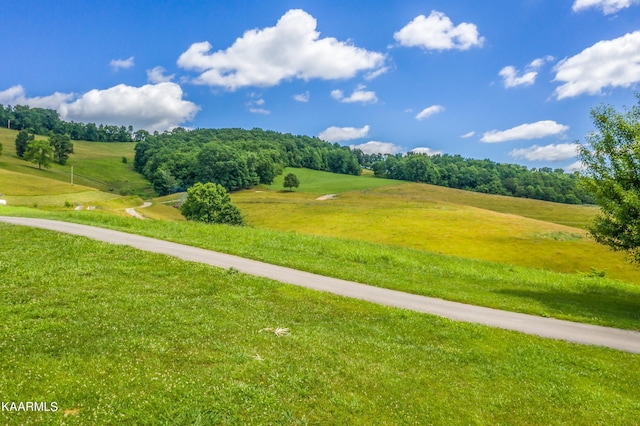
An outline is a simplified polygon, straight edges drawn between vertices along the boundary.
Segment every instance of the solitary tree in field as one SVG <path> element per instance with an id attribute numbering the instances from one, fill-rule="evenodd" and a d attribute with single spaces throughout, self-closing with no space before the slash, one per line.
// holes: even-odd
<path id="1" fill-rule="evenodd" d="M 43 167 L 50 168 L 53 157 L 54 149 L 47 140 L 43 140 L 37 139 L 30 142 L 27 147 L 22 158 L 33 163 L 37 163 L 40 170 Z"/>
<path id="2" fill-rule="evenodd" d="M 291 173 L 288 173 L 284 178 L 283 187 L 285 188 L 289 188 L 290 192 L 295 186 L 295 188 L 299 187 L 299 180 L 295 174 Z"/>
<path id="3" fill-rule="evenodd" d="M 586 143 L 578 145 L 579 157 L 585 168 L 581 181 L 585 189 L 593 194 L 596 202 L 600 207 L 600 213 L 588 230 L 595 240 L 608 246 L 615 250 L 628 252 L 636 263 L 640 263 L 640 94 L 636 95 L 639 104 L 621 113 L 606 105 L 592 109 L 591 114 L 596 130 L 587 137 Z"/>
<path id="4" fill-rule="evenodd" d="M 203 184 L 199 182 L 187 190 L 187 198 L 181 208 L 182 213 L 186 219 L 208 223 L 215 223 L 235 225 L 244 225 L 244 220 L 240 211 L 236 206 L 231 203 L 230 197 L 224 187 L 219 184 L 211 183 Z"/>

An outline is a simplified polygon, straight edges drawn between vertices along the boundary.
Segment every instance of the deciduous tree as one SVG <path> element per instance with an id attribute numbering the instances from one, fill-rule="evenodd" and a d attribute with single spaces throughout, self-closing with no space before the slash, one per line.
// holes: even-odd
<path id="1" fill-rule="evenodd" d="M 182 214 L 189 220 L 198 221 L 208 223 L 214 223 L 236 225 L 244 225 L 244 220 L 239 209 L 232 203 L 229 195 L 222 185 L 209 182 L 204 184 L 199 182 L 187 190 L 187 198 L 181 208 Z"/>
<path id="2" fill-rule="evenodd" d="M 69 135 L 52 134 L 49 139 L 49 143 L 54 149 L 54 156 L 56 160 L 59 164 L 64 165 L 68 159 L 69 155 L 73 153 L 73 142 L 72 144 Z"/>
<path id="3" fill-rule="evenodd" d="M 29 143 L 34 140 L 34 135 L 30 135 L 27 130 L 21 130 L 16 137 L 15 145 L 16 147 L 16 154 L 19 158 L 23 158 L 25 152 Z"/>
<path id="4" fill-rule="evenodd" d="M 33 163 L 37 163 L 40 170 L 43 167 L 50 168 L 54 153 L 54 149 L 47 140 L 36 139 L 28 143 L 27 148 L 24 153 L 23 159 L 24 159 Z"/>
<path id="5" fill-rule="evenodd" d="M 290 192 L 295 186 L 295 188 L 299 187 L 300 182 L 296 175 L 293 173 L 289 173 L 284 177 L 284 181 L 283 184 L 284 188 L 289 188 Z"/>
<path id="6" fill-rule="evenodd" d="M 636 95 L 639 104 L 622 112 L 616 111 L 613 107 L 605 105 L 592 109 L 591 114 L 596 131 L 592 132 L 586 139 L 586 143 L 578 145 L 579 157 L 585 168 L 582 174 L 582 183 L 585 189 L 593 194 L 596 202 L 600 207 L 600 213 L 589 229 L 595 240 L 616 250 L 628 252 L 636 263 L 640 263 L 640 94 Z"/>

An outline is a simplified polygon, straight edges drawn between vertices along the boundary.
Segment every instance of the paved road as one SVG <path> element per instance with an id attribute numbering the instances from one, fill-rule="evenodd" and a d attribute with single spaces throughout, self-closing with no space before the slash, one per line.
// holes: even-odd
<path id="1" fill-rule="evenodd" d="M 602 346 L 640 354 L 640 332 L 629 331 L 534 316 L 469 305 L 395 291 L 323 276 L 184 245 L 126 233 L 83 225 L 51 220 L 0 216 L 0 221 L 14 224 L 41 228 L 83 236 L 110 243 L 127 245 L 143 250 L 173 256 L 185 260 L 203 263 L 223 268 L 234 268 L 244 273 L 268 278 L 287 283 L 389 306 L 438 315 L 458 321 L 477 323 L 549 338 L 590 345 Z"/>

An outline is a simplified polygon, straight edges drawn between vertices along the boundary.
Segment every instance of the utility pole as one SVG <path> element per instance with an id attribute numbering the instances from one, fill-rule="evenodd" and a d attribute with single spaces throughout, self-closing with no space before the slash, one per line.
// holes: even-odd
<path id="1" fill-rule="evenodd" d="M 8 119 L 8 124 L 7 128 L 10 129 L 10 119 Z"/>

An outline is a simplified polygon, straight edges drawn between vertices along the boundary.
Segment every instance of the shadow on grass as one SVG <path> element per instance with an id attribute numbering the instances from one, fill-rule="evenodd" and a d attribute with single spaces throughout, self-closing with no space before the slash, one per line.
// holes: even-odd
<path id="1" fill-rule="evenodd" d="M 587 285 L 579 292 L 575 291 L 555 289 L 527 290 L 497 290 L 496 293 L 533 300 L 547 308 L 546 313 L 553 317 L 566 319 L 570 316 L 581 322 L 595 323 L 612 327 L 630 329 L 640 331 L 640 297 L 637 292 L 633 292 L 601 285 L 596 283 Z"/>

